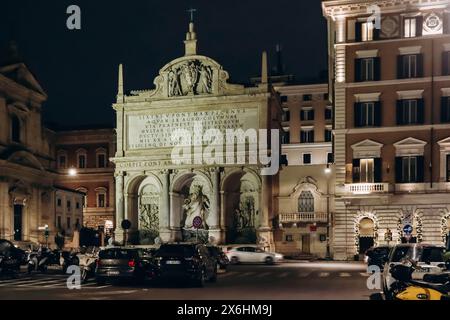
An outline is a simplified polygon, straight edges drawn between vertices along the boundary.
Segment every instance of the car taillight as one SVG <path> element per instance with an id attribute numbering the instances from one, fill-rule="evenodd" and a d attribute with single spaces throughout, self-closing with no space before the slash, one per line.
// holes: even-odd
<path id="1" fill-rule="evenodd" d="M 128 267 L 132 268 L 136 267 L 134 266 L 136 265 L 134 260 L 130 260 L 128 263 Z"/>

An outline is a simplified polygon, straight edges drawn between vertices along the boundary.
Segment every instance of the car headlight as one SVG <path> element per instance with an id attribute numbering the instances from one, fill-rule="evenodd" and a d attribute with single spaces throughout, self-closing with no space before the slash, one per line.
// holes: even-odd
<path id="1" fill-rule="evenodd" d="M 284 258 L 282 254 L 275 254 L 275 258 L 278 259 L 283 259 Z"/>

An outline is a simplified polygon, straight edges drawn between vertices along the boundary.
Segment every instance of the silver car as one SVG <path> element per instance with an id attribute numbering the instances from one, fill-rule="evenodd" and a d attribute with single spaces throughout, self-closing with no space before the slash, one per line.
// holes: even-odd
<path id="1" fill-rule="evenodd" d="M 232 264 L 243 263 L 258 263 L 273 264 L 278 262 L 283 259 L 283 255 L 273 252 L 267 252 L 262 248 L 258 246 L 254 245 L 241 245 L 243 246 L 232 247 L 225 253 Z"/>

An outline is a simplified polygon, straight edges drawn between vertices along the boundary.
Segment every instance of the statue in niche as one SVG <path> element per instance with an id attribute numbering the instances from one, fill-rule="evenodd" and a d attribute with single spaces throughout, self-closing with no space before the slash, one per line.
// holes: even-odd
<path id="1" fill-rule="evenodd" d="M 169 73 L 168 78 L 169 76 L 169 96 L 181 96 L 182 92 L 180 80 L 180 70 L 178 69 L 172 69 Z"/>
<path id="2" fill-rule="evenodd" d="M 196 216 L 202 218 L 203 224 L 199 229 L 207 229 L 206 221 L 209 211 L 209 201 L 208 197 L 204 194 L 202 185 L 195 185 L 193 190 L 188 196 L 188 197 L 184 202 L 183 207 L 185 214 L 185 218 L 184 229 L 194 229 L 193 225 L 193 221 Z"/>
<path id="3" fill-rule="evenodd" d="M 140 197 L 139 208 L 139 230 L 155 231 L 159 231 L 159 197 L 158 190 L 153 186 L 147 186 L 144 190 Z"/>
<path id="4" fill-rule="evenodd" d="M 212 71 L 211 67 L 207 66 L 206 66 L 202 64 L 202 65 L 199 66 L 199 75 L 200 73 L 198 88 L 197 90 L 199 94 L 204 94 L 211 93 L 212 91 Z"/>
<path id="5" fill-rule="evenodd" d="M 236 229 L 239 230 L 251 228 L 255 228 L 255 219 L 257 214 L 255 210 L 255 202 L 253 197 L 249 196 L 242 199 L 240 204 L 240 208 L 236 209 L 235 213 Z"/>

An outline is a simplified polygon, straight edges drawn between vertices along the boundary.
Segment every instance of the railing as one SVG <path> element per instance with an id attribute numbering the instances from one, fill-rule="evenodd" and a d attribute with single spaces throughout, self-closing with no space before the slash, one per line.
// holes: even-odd
<path id="1" fill-rule="evenodd" d="M 280 223 L 299 222 L 327 222 L 327 213 L 319 212 L 313 212 L 309 213 L 282 213 L 279 215 Z"/>
<path id="2" fill-rule="evenodd" d="M 389 188 L 389 184 L 387 183 L 357 183 L 355 184 L 346 184 L 346 193 L 361 194 L 382 193 L 390 192 Z"/>

